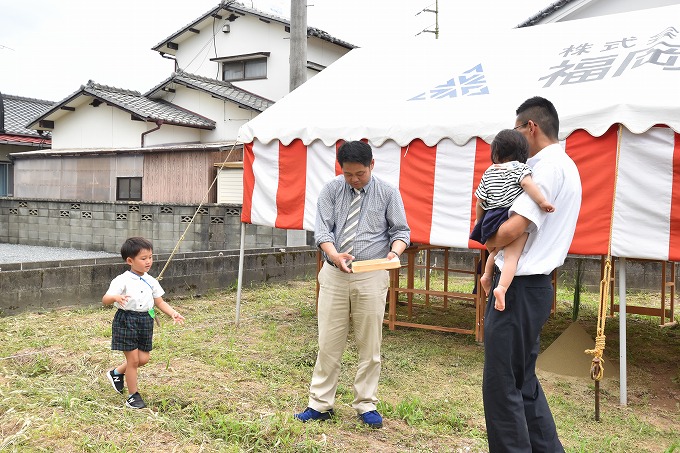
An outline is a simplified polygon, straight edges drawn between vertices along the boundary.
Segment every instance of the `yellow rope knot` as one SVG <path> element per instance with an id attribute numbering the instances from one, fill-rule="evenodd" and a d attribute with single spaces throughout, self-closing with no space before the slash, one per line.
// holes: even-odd
<path id="1" fill-rule="evenodd" d="M 609 299 L 609 285 L 611 274 L 611 256 L 608 254 L 603 271 L 603 277 L 600 283 L 600 295 L 597 326 L 597 335 L 595 341 L 595 348 L 591 350 L 585 350 L 585 354 L 590 354 L 594 356 L 591 365 L 590 375 L 592 379 L 598 381 L 602 379 L 604 372 L 603 362 L 604 364 L 603 354 L 605 347 L 605 337 L 604 333 L 605 329 L 606 311 L 607 303 Z"/>
<path id="2" fill-rule="evenodd" d="M 604 363 L 603 354 L 605 347 L 605 335 L 599 335 L 596 339 L 595 345 L 595 349 L 583 351 L 587 354 L 590 354 L 594 356 L 592 360 L 591 367 L 590 371 L 591 379 L 599 381 L 603 378 L 604 372 Z"/>

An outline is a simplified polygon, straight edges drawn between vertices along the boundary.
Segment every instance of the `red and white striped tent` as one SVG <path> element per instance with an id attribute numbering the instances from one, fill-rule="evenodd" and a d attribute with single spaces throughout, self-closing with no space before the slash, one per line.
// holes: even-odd
<path id="1" fill-rule="evenodd" d="M 387 48 L 365 48 L 355 49 L 241 128 L 238 139 L 245 144 L 243 222 L 289 229 L 314 230 L 317 197 L 323 185 L 340 172 L 335 160 L 337 145 L 344 140 L 367 140 L 374 150 L 376 176 L 400 187 L 414 242 L 455 247 L 475 246 L 467 239 L 474 219 L 474 190 L 485 168 L 490 164 L 489 143 L 500 129 L 513 127 L 516 107 L 528 97 L 538 95 L 552 100 L 561 116 L 560 139 L 580 170 L 583 187 L 583 203 L 570 253 L 606 256 L 611 233 L 611 254 L 620 257 L 680 261 L 680 18 L 680 5 L 505 31 L 483 30 L 455 41 L 421 41 Z"/>

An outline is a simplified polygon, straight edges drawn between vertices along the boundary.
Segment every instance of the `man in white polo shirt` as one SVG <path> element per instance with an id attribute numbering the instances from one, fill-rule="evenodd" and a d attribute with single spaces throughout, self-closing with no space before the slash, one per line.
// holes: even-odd
<path id="1" fill-rule="evenodd" d="M 554 420 L 535 372 L 540 333 L 551 312 L 553 296 L 551 272 L 564 263 L 574 234 L 581 203 L 581 181 L 576 165 L 559 144 L 558 138 L 559 122 L 557 111 L 551 102 L 541 97 L 534 97 L 525 101 L 516 111 L 515 129 L 522 133 L 529 143 L 529 159 L 527 163 L 532 167 L 534 180 L 550 203 L 555 206 L 555 213 L 546 213 L 526 194 L 522 194 L 514 203 L 509 212 L 509 218 L 486 244 L 490 247 L 504 247 L 525 231 L 530 234 L 519 261 L 515 278 L 506 292 L 506 311 L 495 310 L 492 292 L 487 303 L 484 324 L 485 359 L 483 383 L 483 396 L 488 440 L 490 452 L 564 452 L 557 434 Z M 497 269 L 503 268 L 503 251 L 496 256 Z M 493 287 L 497 284 L 500 271 L 495 271 Z"/>

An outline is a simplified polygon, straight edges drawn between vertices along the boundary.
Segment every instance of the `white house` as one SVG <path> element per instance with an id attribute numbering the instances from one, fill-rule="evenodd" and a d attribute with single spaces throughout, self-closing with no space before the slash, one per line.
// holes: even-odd
<path id="1" fill-rule="evenodd" d="M 218 167 L 227 162 L 230 183 L 225 199 L 217 200 L 217 191 L 212 189 L 207 200 L 240 203 L 242 148 L 235 143 L 239 127 L 289 92 L 290 21 L 286 19 L 232 2 L 223 2 L 152 47 L 163 56 L 175 60 L 175 72 L 145 93 L 107 86 L 90 81 L 31 121 L 28 128 L 52 133 L 52 149 L 11 154 L 15 167 L 15 196 L 48 199 L 71 198 L 96 201 L 134 201 L 196 203 L 202 200 L 215 177 Z M 308 78 L 317 73 L 355 47 L 316 28 L 308 27 L 307 54 Z"/>
<path id="2" fill-rule="evenodd" d="M 190 73 L 233 83 L 240 88 L 276 101 L 289 92 L 290 20 L 249 8 L 234 2 L 227 2 L 225 6 L 218 6 L 152 47 L 164 57 L 175 59 L 177 66 Z M 355 47 L 316 28 L 308 27 L 307 54 L 307 74 L 310 78 Z"/>

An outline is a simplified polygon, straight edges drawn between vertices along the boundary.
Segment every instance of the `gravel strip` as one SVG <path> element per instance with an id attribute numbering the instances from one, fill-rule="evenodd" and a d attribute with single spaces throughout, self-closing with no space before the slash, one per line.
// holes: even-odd
<path id="1" fill-rule="evenodd" d="M 68 248 L 37 246 L 0 243 L 0 264 L 14 263 L 56 261 L 75 259 L 119 257 L 121 255 L 105 252 L 101 252 L 85 251 Z"/>

